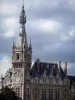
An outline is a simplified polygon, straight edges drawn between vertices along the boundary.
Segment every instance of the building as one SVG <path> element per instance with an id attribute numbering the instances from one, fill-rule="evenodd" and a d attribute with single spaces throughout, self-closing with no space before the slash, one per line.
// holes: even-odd
<path id="1" fill-rule="evenodd" d="M 18 35 L 18 37 L 16 43 L 13 43 L 12 50 L 12 68 L 7 71 L 5 75 L 5 77 L 2 77 L 1 86 L 8 86 L 13 89 L 16 93 L 16 95 L 24 100 L 75 100 L 75 87 L 74 85 L 75 81 L 75 77 L 67 75 L 67 62 L 65 62 L 64 71 L 61 67 L 61 61 L 58 62 L 60 63 L 53 63 L 41 62 L 40 59 L 37 59 L 34 63 L 32 67 L 31 68 L 32 58 L 32 48 L 31 41 L 30 39 L 30 43 L 28 46 L 27 39 L 25 26 L 26 22 L 26 19 L 24 7 L 24 3 L 22 7 L 19 23 L 20 23 L 20 31 Z"/>

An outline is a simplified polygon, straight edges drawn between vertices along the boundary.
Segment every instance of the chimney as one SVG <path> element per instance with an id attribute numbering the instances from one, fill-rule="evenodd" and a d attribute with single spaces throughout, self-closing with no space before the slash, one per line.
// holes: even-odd
<path id="1" fill-rule="evenodd" d="M 67 76 L 67 62 L 66 63 L 65 61 L 64 72 Z"/>
<path id="2" fill-rule="evenodd" d="M 59 71 L 61 66 L 61 61 L 59 61 L 58 66 Z"/>
<path id="3" fill-rule="evenodd" d="M 39 67 L 40 59 L 37 59 L 37 70 L 39 74 Z"/>

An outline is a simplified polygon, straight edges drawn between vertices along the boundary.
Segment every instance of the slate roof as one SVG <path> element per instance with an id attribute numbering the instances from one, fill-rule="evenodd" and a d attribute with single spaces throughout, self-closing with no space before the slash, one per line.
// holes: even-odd
<path id="1" fill-rule="evenodd" d="M 75 86 L 75 76 L 72 76 L 68 75 L 68 77 L 70 80 L 70 85 L 73 85 L 73 82 Z"/>
<path id="2" fill-rule="evenodd" d="M 57 63 L 53 63 L 41 62 L 38 63 L 36 60 L 32 67 L 30 72 L 31 76 L 36 77 L 36 76 L 41 77 L 39 76 L 43 75 L 43 74 L 45 71 L 47 76 L 48 75 L 52 73 L 53 73 L 54 76 L 56 76 L 58 71 L 58 64 Z M 63 79 L 65 76 L 65 74 L 63 70 L 62 69 L 61 67 L 60 69 L 60 77 Z"/>

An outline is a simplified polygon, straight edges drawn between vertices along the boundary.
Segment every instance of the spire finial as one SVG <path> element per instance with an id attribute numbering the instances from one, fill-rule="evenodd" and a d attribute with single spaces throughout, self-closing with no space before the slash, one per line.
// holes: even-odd
<path id="1" fill-rule="evenodd" d="M 22 0 L 22 4 L 24 8 L 24 0 Z"/>
<path id="2" fill-rule="evenodd" d="M 24 7 L 24 0 L 22 0 L 23 4 L 22 2 L 22 8 L 20 18 L 20 22 L 19 20 L 20 24 L 25 24 L 26 23 L 26 19 Z"/>
<path id="3" fill-rule="evenodd" d="M 24 0 L 22 0 L 22 11 L 24 11 Z"/>

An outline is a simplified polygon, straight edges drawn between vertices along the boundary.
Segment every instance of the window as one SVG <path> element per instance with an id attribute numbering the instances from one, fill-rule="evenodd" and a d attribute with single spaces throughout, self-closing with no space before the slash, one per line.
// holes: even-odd
<path id="1" fill-rule="evenodd" d="M 26 53 L 24 53 L 24 58 L 26 58 Z"/>
<path id="2" fill-rule="evenodd" d="M 53 81 L 53 79 L 51 78 L 49 78 L 49 82 L 52 83 Z"/>
<path id="3" fill-rule="evenodd" d="M 17 54 L 17 60 L 19 60 L 19 54 Z"/>
<path id="4" fill-rule="evenodd" d="M 56 82 L 57 83 L 59 83 L 59 79 L 57 77 Z"/>
<path id="5" fill-rule="evenodd" d="M 67 80 L 65 80 L 64 83 L 67 84 Z"/>
<path id="6" fill-rule="evenodd" d="M 27 57 L 28 55 L 28 60 L 30 60 L 30 55 L 28 53 Z"/>
<path id="7" fill-rule="evenodd" d="M 59 90 L 55 90 L 55 96 L 56 100 L 59 100 Z"/>
<path id="8" fill-rule="evenodd" d="M 29 87 L 28 89 L 27 87 L 26 92 L 26 98 L 29 99 L 30 97 Z"/>
<path id="9" fill-rule="evenodd" d="M 38 99 L 38 90 L 39 92 L 38 88 L 33 88 L 33 90 L 34 100 Z"/>
<path id="10" fill-rule="evenodd" d="M 46 91 L 47 93 L 46 89 L 42 89 L 41 93 L 42 91 L 42 100 L 46 100 Z"/>
<path id="11" fill-rule="evenodd" d="M 20 88 L 16 88 L 15 91 L 17 97 L 20 97 Z"/>
<path id="12" fill-rule="evenodd" d="M 45 84 L 46 82 L 46 78 L 44 76 L 43 81 Z"/>
<path id="13" fill-rule="evenodd" d="M 35 83 L 39 82 L 37 81 L 39 80 L 35 79 Z"/>
<path id="14" fill-rule="evenodd" d="M 46 78 L 44 76 L 43 81 L 45 84 L 46 82 Z"/>
<path id="15" fill-rule="evenodd" d="M 49 100 L 53 100 L 53 89 L 49 89 Z"/>

